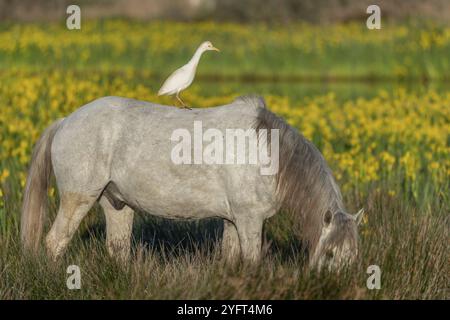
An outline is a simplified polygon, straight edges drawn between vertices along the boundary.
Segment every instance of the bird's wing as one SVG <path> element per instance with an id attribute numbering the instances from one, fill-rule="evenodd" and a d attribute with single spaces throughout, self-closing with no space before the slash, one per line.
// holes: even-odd
<path id="1" fill-rule="evenodd" d="M 187 81 L 188 81 L 189 77 L 189 71 L 186 65 L 174 71 L 166 80 L 158 92 L 158 95 L 172 94 L 176 93 L 180 88 L 181 90 Z"/>

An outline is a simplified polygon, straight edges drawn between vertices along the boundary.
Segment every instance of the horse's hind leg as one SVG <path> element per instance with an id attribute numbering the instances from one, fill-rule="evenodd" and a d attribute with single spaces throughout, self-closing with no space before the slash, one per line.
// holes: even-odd
<path id="1" fill-rule="evenodd" d="M 68 244 L 73 236 L 81 221 L 86 215 L 96 200 L 95 196 L 77 193 L 69 193 L 62 193 L 60 198 L 61 198 L 60 204 L 57 216 L 53 224 L 51 229 L 46 238 L 46 242 L 47 250 L 55 261 L 65 250 Z"/>
<path id="2" fill-rule="evenodd" d="M 123 262 L 128 261 L 130 253 L 130 246 L 133 222 L 134 212 L 131 208 L 125 205 L 120 209 L 114 207 L 106 197 L 102 196 L 99 202 L 103 209 L 106 221 L 106 236 L 107 248 L 110 255 L 116 257 Z"/>
<path id="3" fill-rule="evenodd" d="M 239 238 L 238 233 L 236 227 L 233 223 L 229 221 L 224 219 L 224 225 L 221 250 L 222 256 L 227 262 L 235 262 L 240 256 L 241 251 Z"/>

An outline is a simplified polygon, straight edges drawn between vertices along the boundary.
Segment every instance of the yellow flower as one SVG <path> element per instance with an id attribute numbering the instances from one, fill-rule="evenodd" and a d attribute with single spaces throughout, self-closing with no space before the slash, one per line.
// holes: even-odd
<path id="1" fill-rule="evenodd" d="M 5 168 L 5 170 L 4 168 L 0 176 L 0 183 L 4 182 L 10 175 L 10 171 L 9 170 Z"/>

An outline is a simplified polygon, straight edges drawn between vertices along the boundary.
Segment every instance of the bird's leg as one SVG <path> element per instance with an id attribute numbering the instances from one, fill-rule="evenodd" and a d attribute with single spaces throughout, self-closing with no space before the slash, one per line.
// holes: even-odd
<path id="1" fill-rule="evenodd" d="M 186 105 L 182 100 L 179 95 L 179 92 L 177 92 L 176 97 L 178 101 L 182 104 L 182 107 L 181 108 L 187 109 L 191 110 L 191 108 Z"/>

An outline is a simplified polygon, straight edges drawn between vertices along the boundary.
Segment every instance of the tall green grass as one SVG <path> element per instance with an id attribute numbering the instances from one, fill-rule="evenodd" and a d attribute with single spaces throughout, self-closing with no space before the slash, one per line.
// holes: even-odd
<path id="1" fill-rule="evenodd" d="M 448 299 L 447 277 L 448 273 L 448 214 L 438 201 L 422 212 L 398 198 L 391 197 L 381 192 L 369 194 L 368 222 L 361 230 L 361 257 L 358 263 L 337 275 L 325 271 L 321 273 L 311 272 L 306 268 L 305 260 L 296 237 L 290 232 L 287 217 L 281 214 L 269 219 L 266 224 L 264 258 L 259 266 L 241 264 L 233 266 L 224 264 L 218 251 L 218 236 L 221 231 L 220 221 L 212 220 L 197 222 L 171 222 L 159 219 L 138 217 L 135 224 L 133 254 L 131 262 L 125 267 L 109 257 L 105 250 L 103 217 L 98 209 L 92 211 L 61 260 L 55 263 L 51 262 L 42 251 L 36 258 L 22 254 L 15 229 L 11 229 L 11 234 L 0 236 L 0 298 L 7 299 L 274 299 Z M 81 290 L 69 290 L 66 286 L 66 267 L 75 264 L 81 268 Z M 381 266 L 381 290 L 369 290 L 366 286 L 368 265 Z M 20 208 L 18 203 L 9 209 L 11 214 L 16 214 Z"/>

